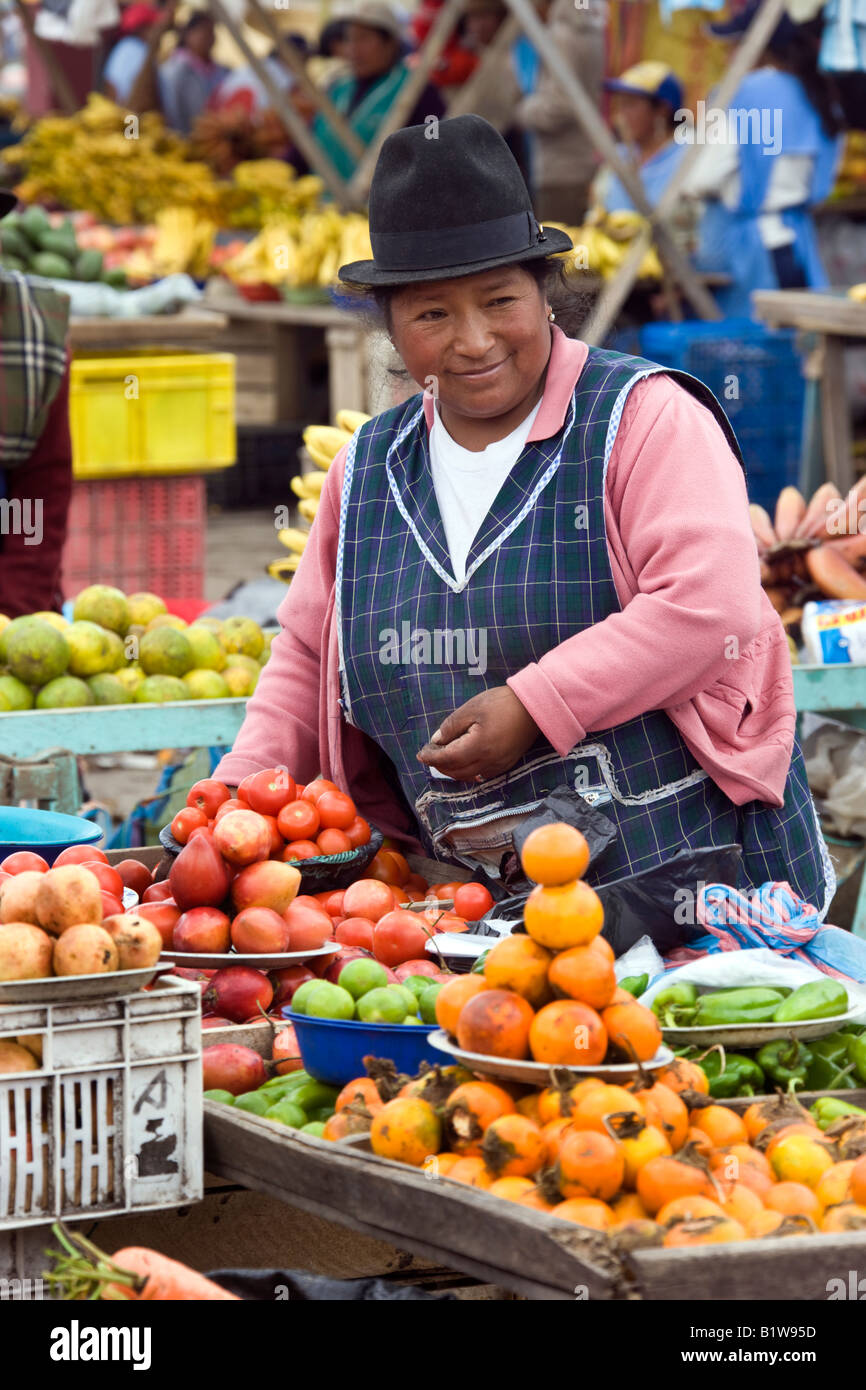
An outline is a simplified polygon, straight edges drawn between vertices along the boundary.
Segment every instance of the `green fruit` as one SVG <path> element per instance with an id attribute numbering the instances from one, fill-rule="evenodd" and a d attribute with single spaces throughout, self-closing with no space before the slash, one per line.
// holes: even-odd
<path id="1" fill-rule="evenodd" d="M 371 990 L 358 1001 L 357 1008 L 358 1018 L 368 1023 L 402 1023 L 407 1011 L 407 1007 L 404 992 L 391 986 Z"/>
<path id="2" fill-rule="evenodd" d="M 420 1001 L 426 991 L 430 986 L 432 982 L 431 977 L 424 975 L 414 975 L 406 978 L 402 982 L 403 986 L 411 991 L 415 997 L 416 1001 Z"/>
<path id="3" fill-rule="evenodd" d="M 192 648 L 195 669 L 210 669 L 219 673 L 225 668 L 227 661 L 226 653 L 216 635 L 207 628 L 199 625 L 193 625 L 186 630 L 185 635 Z"/>
<path id="4" fill-rule="evenodd" d="M 248 696 L 253 692 L 256 682 L 243 667 L 230 665 L 221 673 L 229 689 L 230 695 L 235 698 Z"/>
<path id="5" fill-rule="evenodd" d="M 203 627 L 214 633 L 218 636 L 222 630 L 223 624 L 223 620 L 213 617 L 202 616 L 196 619 L 191 626 L 196 627 Z"/>
<path id="6" fill-rule="evenodd" d="M 190 671 L 182 678 L 189 691 L 189 698 L 196 699 L 215 699 L 228 698 L 230 694 L 229 688 L 225 681 L 218 671 L 210 669 L 195 669 Z"/>
<path id="7" fill-rule="evenodd" d="M 351 994 L 340 986 L 321 980 L 306 1002 L 306 1015 L 312 1017 L 344 1020 L 353 1018 L 355 1011 L 355 1002 Z"/>
<path id="8" fill-rule="evenodd" d="M 0 677 L 0 694 L 6 702 L 5 708 L 11 710 L 21 710 L 32 709 L 34 702 L 34 697 L 29 687 L 14 676 L 6 674 Z"/>
<path id="9" fill-rule="evenodd" d="M 230 1105 L 235 1104 L 235 1098 L 233 1094 L 223 1089 L 216 1088 L 203 1091 L 203 1098 L 209 1100 Z"/>
<path id="10" fill-rule="evenodd" d="M 148 591 L 139 591 L 126 596 L 129 611 L 130 625 L 140 625 L 145 628 L 155 617 L 166 614 L 167 610 L 165 603 L 159 596 Z"/>
<path id="11" fill-rule="evenodd" d="M 291 1096 L 292 1100 L 306 1111 L 310 1112 L 325 1107 L 329 1107 L 333 1110 L 340 1092 L 338 1088 L 314 1080 L 306 1082 L 292 1091 Z"/>
<path id="12" fill-rule="evenodd" d="M 42 686 L 64 674 L 67 669 L 70 657 L 70 650 L 65 636 L 49 623 L 36 619 L 24 619 L 20 627 L 15 626 L 17 619 L 4 630 L 1 638 L 3 654 L 0 658 L 8 668 L 11 674 L 28 686 Z"/>
<path id="13" fill-rule="evenodd" d="M 148 676 L 161 675 L 181 677 L 193 668 L 193 650 L 184 632 L 172 627 L 164 626 L 146 632 L 140 641 L 139 652 L 139 664 Z"/>
<path id="14" fill-rule="evenodd" d="M 265 1113 L 265 1118 L 276 1121 L 290 1127 L 299 1129 L 308 1122 L 307 1116 L 301 1107 L 289 1099 L 281 1099 L 271 1106 Z"/>
<path id="15" fill-rule="evenodd" d="M 21 260 L 22 263 L 26 263 L 30 250 L 26 239 L 15 226 L 9 227 L 7 218 L 0 229 L 0 249 L 4 262 L 8 262 L 10 256 Z"/>
<path id="16" fill-rule="evenodd" d="M 320 1107 L 308 1108 L 307 1113 L 312 1121 L 324 1123 L 336 1113 L 334 1105 Z"/>
<path id="17" fill-rule="evenodd" d="M 113 673 L 114 677 L 133 698 L 137 689 L 145 679 L 144 673 L 138 665 L 133 665 L 119 669 L 117 672 Z"/>
<path id="18" fill-rule="evenodd" d="M 384 987 L 388 982 L 388 975 L 385 967 L 375 960 L 358 957 L 347 963 L 340 972 L 338 979 L 339 986 L 348 991 L 356 1001 L 371 989 Z"/>
<path id="19" fill-rule="evenodd" d="M 55 254 L 74 264 L 79 254 L 75 238 L 74 229 L 69 225 L 68 231 L 62 227 L 52 228 L 43 234 L 40 240 L 40 252 Z"/>
<path id="20" fill-rule="evenodd" d="M 437 1024 L 435 1009 L 436 999 L 445 982 L 438 982 L 430 985 L 421 997 L 419 1003 L 419 1009 L 421 1020 L 427 1024 Z"/>
<path id="21" fill-rule="evenodd" d="M 404 1025 L 410 1025 L 423 1026 L 422 1021 L 416 1014 L 408 1014 L 402 1021 Z"/>
<path id="22" fill-rule="evenodd" d="M 118 588 L 106 585 L 91 585 L 80 592 L 74 600 L 73 613 L 73 621 L 83 620 L 97 624 L 122 636 L 126 633 L 131 621 L 130 608 L 125 594 Z"/>
<path id="23" fill-rule="evenodd" d="M 245 1094 L 238 1097 L 235 1103 L 236 1109 L 257 1115 L 263 1115 L 275 1104 L 273 1096 L 263 1094 L 259 1089 Z"/>
<path id="24" fill-rule="evenodd" d="M 94 697 L 86 682 L 76 677 L 68 675 L 53 679 L 40 689 L 35 701 L 37 709 L 74 708 L 89 706 L 95 703 Z"/>
<path id="25" fill-rule="evenodd" d="M 73 271 L 71 261 L 64 256 L 51 252 L 39 252 L 32 258 L 31 269 L 34 275 L 48 279 L 68 280 L 73 278 Z"/>
<path id="26" fill-rule="evenodd" d="M 272 1095 L 275 1093 L 281 1096 L 314 1079 L 307 1072 L 302 1069 L 291 1073 L 274 1076 L 257 1089 L 263 1090 Z"/>
<path id="27" fill-rule="evenodd" d="M 94 249 L 89 249 L 80 252 L 74 264 L 75 274 L 80 282 L 91 282 L 99 280 L 103 270 L 103 258 L 102 253 Z"/>
<path id="28" fill-rule="evenodd" d="M 18 217 L 18 224 L 35 246 L 40 243 L 42 235 L 49 230 L 51 225 L 48 216 L 42 208 L 34 205 L 25 209 Z"/>
<path id="29" fill-rule="evenodd" d="M 299 1132 L 323 1138 L 325 1126 L 323 1122 L 313 1121 L 302 1126 Z"/>
<path id="30" fill-rule="evenodd" d="M 120 267 L 115 267 L 103 272 L 102 281 L 113 288 L 121 290 L 127 288 L 127 276 L 125 270 Z"/>
<path id="31" fill-rule="evenodd" d="M 392 990 L 400 992 L 405 1002 L 405 1012 L 409 1014 L 417 1014 L 418 1010 L 419 1002 L 412 990 L 408 988 L 403 984 L 393 984 L 389 986 Z"/>
<path id="32" fill-rule="evenodd" d="M 293 995 L 291 1001 L 291 1007 L 294 1012 L 306 1014 L 307 1010 L 307 1002 L 313 990 L 319 987 L 322 981 L 317 978 L 312 980 L 306 981 L 300 985 Z"/>
<path id="33" fill-rule="evenodd" d="M 97 705 L 119 705 L 133 702 L 133 691 L 114 674 L 104 672 L 91 677 L 87 682 Z"/>
<path id="34" fill-rule="evenodd" d="M 189 699 L 189 691 L 180 678 L 164 675 L 146 677 L 136 688 L 134 694 L 134 701 L 140 703 L 165 703 Z"/>
<path id="35" fill-rule="evenodd" d="M 69 626 L 64 635 L 69 648 L 69 673 L 84 678 L 97 674 L 118 669 L 124 662 L 123 644 L 117 633 L 88 620 L 76 620 Z"/>
<path id="36" fill-rule="evenodd" d="M 238 653 L 257 659 L 264 647 L 264 636 L 259 626 L 252 619 L 241 617 L 231 617 L 223 621 L 219 639 L 227 653 Z"/>
<path id="37" fill-rule="evenodd" d="M 3 268 L 9 271 L 17 271 L 21 273 L 26 273 L 28 269 L 27 261 L 11 254 L 2 253 L 2 262 Z"/>

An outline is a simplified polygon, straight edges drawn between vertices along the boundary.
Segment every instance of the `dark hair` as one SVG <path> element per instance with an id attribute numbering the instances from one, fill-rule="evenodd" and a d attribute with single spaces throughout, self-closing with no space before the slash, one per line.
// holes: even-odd
<path id="1" fill-rule="evenodd" d="M 318 43 L 318 55 L 324 57 L 334 57 L 333 46 L 345 40 L 346 30 L 346 21 L 342 19 L 335 19 L 328 22 L 321 30 Z"/>
<path id="2" fill-rule="evenodd" d="M 197 11 L 191 15 L 189 19 L 182 25 L 179 31 L 178 42 L 182 47 L 189 35 L 197 28 L 204 24 L 208 24 L 215 28 L 212 16 L 208 12 L 202 11 Z"/>
<path id="3" fill-rule="evenodd" d="M 810 102 L 817 112 L 825 134 L 832 138 L 844 128 L 844 121 L 834 82 L 830 74 L 820 71 L 817 64 L 820 41 L 820 20 L 817 28 L 813 22 L 799 26 L 790 34 L 781 39 L 770 41 L 769 51 L 779 66 L 799 79 Z"/>

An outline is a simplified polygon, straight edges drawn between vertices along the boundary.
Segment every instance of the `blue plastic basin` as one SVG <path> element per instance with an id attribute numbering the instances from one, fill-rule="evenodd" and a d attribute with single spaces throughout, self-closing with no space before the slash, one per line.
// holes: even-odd
<path id="1" fill-rule="evenodd" d="M 103 837 L 99 826 L 83 818 L 64 814 L 14 806 L 0 806 L 0 861 L 8 855 L 18 850 L 30 850 L 41 855 L 51 865 L 61 851 L 73 845 L 94 844 Z"/>
<path id="2" fill-rule="evenodd" d="M 369 1024 L 358 1021 L 315 1018 L 289 1010 L 288 1017 L 295 1028 L 304 1067 L 315 1079 L 338 1087 L 366 1073 L 363 1059 L 369 1055 L 393 1061 L 397 1071 L 413 1076 L 418 1072 L 422 1061 L 434 1064 L 443 1062 L 443 1054 L 428 1043 L 428 1037 L 439 1025 Z"/>

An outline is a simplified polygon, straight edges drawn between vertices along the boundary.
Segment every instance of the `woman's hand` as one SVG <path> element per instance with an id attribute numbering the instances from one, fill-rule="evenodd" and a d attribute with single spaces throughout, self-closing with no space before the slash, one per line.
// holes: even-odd
<path id="1" fill-rule="evenodd" d="M 522 704 L 508 686 L 498 686 L 487 690 L 472 698 L 447 717 L 417 756 L 419 761 L 456 780 L 486 780 L 510 769 L 539 736 L 539 729 Z"/>

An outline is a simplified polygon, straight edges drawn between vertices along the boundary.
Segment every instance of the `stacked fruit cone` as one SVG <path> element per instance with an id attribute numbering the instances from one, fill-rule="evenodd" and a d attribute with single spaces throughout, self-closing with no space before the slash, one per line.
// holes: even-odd
<path id="1" fill-rule="evenodd" d="M 833 483 L 822 484 L 809 501 L 794 487 L 785 487 L 779 495 L 773 518 L 757 503 L 750 506 L 752 527 L 759 553 L 762 584 L 790 636 L 798 640 L 803 607 L 808 600 L 828 598 L 854 600 L 866 600 L 866 524 L 861 519 L 866 517 L 866 476 L 843 498 Z"/>
<path id="2" fill-rule="evenodd" d="M 308 425 L 303 432 L 302 466 L 305 461 L 313 464 L 314 468 L 292 478 L 290 486 L 298 501 L 298 512 L 308 528 L 298 527 L 283 528 L 278 533 L 278 539 L 290 553 L 288 557 L 279 558 L 268 565 L 268 572 L 272 577 L 288 583 L 297 569 L 309 538 L 309 528 L 316 516 L 326 474 L 340 451 L 351 439 L 356 430 L 371 418 L 362 412 L 342 408 L 337 414 L 335 426 Z"/>

